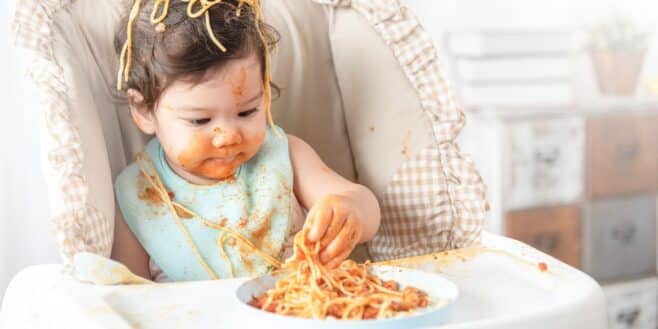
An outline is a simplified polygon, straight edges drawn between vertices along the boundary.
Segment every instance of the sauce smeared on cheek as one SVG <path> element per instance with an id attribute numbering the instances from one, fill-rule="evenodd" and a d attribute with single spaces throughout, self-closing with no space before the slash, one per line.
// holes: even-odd
<path id="1" fill-rule="evenodd" d="M 213 136 L 206 136 L 197 132 L 191 139 L 188 145 L 178 156 L 178 161 L 185 170 L 195 175 L 220 180 L 231 178 L 239 162 L 237 158 L 229 163 L 223 163 L 211 157 L 215 150 L 212 143 Z"/>
<path id="2" fill-rule="evenodd" d="M 227 146 L 220 148 L 213 145 L 213 139 L 223 132 L 221 128 L 217 127 L 210 133 L 206 133 L 198 132 L 193 135 L 188 144 L 176 157 L 178 163 L 185 171 L 194 175 L 211 179 L 231 182 L 235 180 L 234 175 L 237 169 L 243 162 L 247 161 L 257 153 L 265 137 L 265 130 L 253 134 L 237 135 Z M 227 161 L 225 157 L 235 157 L 231 160 Z"/>

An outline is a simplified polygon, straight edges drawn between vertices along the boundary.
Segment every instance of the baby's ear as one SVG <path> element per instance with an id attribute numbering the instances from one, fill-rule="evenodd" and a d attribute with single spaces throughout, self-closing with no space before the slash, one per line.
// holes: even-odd
<path id="1" fill-rule="evenodd" d="M 132 117 L 135 123 L 141 131 L 146 134 L 151 135 L 155 133 L 155 119 L 153 111 L 144 103 L 144 98 L 142 94 L 138 91 L 132 88 L 127 90 L 128 101 L 131 112 Z"/>

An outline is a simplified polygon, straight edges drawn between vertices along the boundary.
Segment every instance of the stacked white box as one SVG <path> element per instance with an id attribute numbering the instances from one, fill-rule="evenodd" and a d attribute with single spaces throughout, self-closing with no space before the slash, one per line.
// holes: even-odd
<path id="1" fill-rule="evenodd" d="M 484 31 L 454 32 L 449 34 L 446 41 L 446 46 L 454 61 L 454 72 L 458 93 L 463 105 L 468 108 L 475 108 L 491 106 L 507 107 L 546 106 L 561 106 L 571 104 L 573 99 L 572 71 L 570 65 L 570 55 L 572 47 L 572 34 L 567 31 L 517 31 Z"/>

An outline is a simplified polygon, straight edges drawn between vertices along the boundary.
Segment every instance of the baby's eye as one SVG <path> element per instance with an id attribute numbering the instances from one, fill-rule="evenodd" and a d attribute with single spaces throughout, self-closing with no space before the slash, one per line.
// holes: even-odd
<path id="1" fill-rule="evenodd" d="M 186 120 L 191 124 L 196 126 L 200 126 L 205 124 L 211 121 L 211 119 L 209 118 L 204 118 L 200 119 L 192 119 Z"/>
<path id="2" fill-rule="evenodd" d="M 247 117 L 258 111 L 258 109 L 250 109 L 250 110 L 239 112 L 239 117 Z"/>

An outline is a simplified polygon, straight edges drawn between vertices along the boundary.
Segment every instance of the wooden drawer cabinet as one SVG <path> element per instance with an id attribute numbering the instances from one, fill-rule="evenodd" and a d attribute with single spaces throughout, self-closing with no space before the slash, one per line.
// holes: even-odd
<path id="1" fill-rule="evenodd" d="M 584 259 L 584 270 L 596 279 L 602 281 L 620 280 L 652 275 L 656 274 L 656 198 L 654 194 L 647 196 L 638 196 L 592 202 L 586 208 L 585 222 Z"/>
<path id="2" fill-rule="evenodd" d="M 584 162 L 584 119 L 572 116 L 511 122 L 507 125 L 509 162 L 507 173 L 505 194 L 507 208 L 511 210 L 558 204 L 566 204 L 576 202 L 581 196 L 584 189 L 584 178 L 583 174 Z"/>
<path id="3" fill-rule="evenodd" d="M 524 242 L 577 268 L 581 267 L 581 212 L 578 206 L 569 205 L 556 207 L 542 208 L 518 211 L 507 213 L 506 220 L 506 232 L 508 236 Z"/>
<path id="4" fill-rule="evenodd" d="M 656 284 L 658 278 L 652 277 L 652 278 L 607 286 L 603 288 L 606 299 L 608 311 L 608 323 L 610 329 L 655 329 L 658 324 L 657 317 L 657 296 L 658 292 Z"/>
<path id="5" fill-rule="evenodd" d="M 600 198 L 623 194 L 645 192 L 655 192 L 658 182 L 658 120 L 656 116 L 638 115 L 626 115 L 622 116 L 596 117 L 588 119 L 587 126 L 586 148 L 587 152 L 586 168 L 587 176 L 587 193 L 592 198 Z"/>

